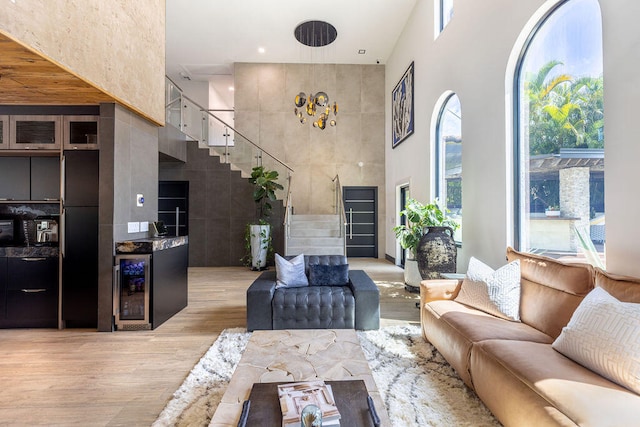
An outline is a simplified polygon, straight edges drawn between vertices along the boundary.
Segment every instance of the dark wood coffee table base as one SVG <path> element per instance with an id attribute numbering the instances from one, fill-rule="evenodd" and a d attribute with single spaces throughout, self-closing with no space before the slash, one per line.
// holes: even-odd
<path id="1" fill-rule="evenodd" d="M 325 383 L 331 385 L 336 403 L 341 416 L 340 426 L 367 427 L 374 427 L 373 419 L 367 401 L 368 393 L 364 381 L 360 380 L 346 380 L 344 381 L 325 381 Z M 278 398 L 277 385 L 282 383 L 254 383 L 249 397 L 250 405 L 246 426 L 280 426 L 282 422 L 282 414 Z"/>

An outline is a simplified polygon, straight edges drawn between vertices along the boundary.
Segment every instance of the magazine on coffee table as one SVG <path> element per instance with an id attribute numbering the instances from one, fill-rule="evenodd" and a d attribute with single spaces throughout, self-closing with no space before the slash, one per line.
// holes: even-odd
<path id="1" fill-rule="evenodd" d="M 278 385 L 278 394 L 283 417 L 282 427 L 296 426 L 300 426 L 301 414 L 304 407 L 311 404 L 316 405 L 322 411 L 322 426 L 339 426 L 340 414 L 337 408 L 331 387 L 321 380 L 311 381 L 288 383 Z"/>

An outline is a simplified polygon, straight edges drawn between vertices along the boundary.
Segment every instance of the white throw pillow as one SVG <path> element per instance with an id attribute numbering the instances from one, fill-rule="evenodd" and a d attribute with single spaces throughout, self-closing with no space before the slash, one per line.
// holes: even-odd
<path id="1" fill-rule="evenodd" d="M 640 394 L 640 304 L 621 302 L 600 287 L 596 287 L 583 300 L 573 314 L 569 322 L 552 345 L 554 349 L 571 359 L 591 370 L 628 389 Z"/>
<path id="2" fill-rule="evenodd" d="M 520 303 L 520 261 L 516 260 L 494 271 L 493 269 L 475 258 L 471 257 L 467 273 L 458 295 L 454 300 L 458 302 L 507 320 L 520 321 L 519 311 Z"/>
<path id="3" fill-rule="evenodd" d="M 305 273 L 305 268 L 304 255 L 301 254 L 289 260 L 287 260 L 278 254 L 275 255 L 276 273 L 277 280 L 276 285 L 276 289 L 284 287 L 294 288 L 295 287 L 303 287 L 309 285 L 307 277 Z"/>

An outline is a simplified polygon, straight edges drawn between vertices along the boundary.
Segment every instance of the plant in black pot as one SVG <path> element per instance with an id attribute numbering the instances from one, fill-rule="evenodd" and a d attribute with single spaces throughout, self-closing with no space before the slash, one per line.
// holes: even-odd
<path id="1" fill-rule="evenodd" d="M 446 217 L 445 212 L 439 207 L 437 199 L 426 205 L 414 199 L 410 198 L 407 202 L 404 210 L 399 214 L 406 217 L 406 224 L 397 225 L 393 230 L 402 248 L 407 250 L 407 259 L 405 263 L 405 282 L 408 290 L 417 291 L 421 280 L 434 277 L 431 271 L 436 268 L 438 272 L 455 272 L 455 263 L 457 251 L 453 237 L 453 232 L 460 226 L 453 220 Z M 430 244 L 435 241 L 442 246 Z M 453 267 L 449 264 L 453 258 Z M 440 265 L 441 261 L 445 261 L 445 265 Z M 430 237 L 424 237 L 430 233 Z"/>
<path id="2" fill-rule="evenodd" d="M 267 254 L 272 250 L 271 243 L 271 227 L 267 220 L 269 217 L 273 208 L 271 203 L 277 200 L 276 191 L 285 188 L 277 182 L 279 174 L 276 170 L 266 170 L 263 166 L 257 166 L 252 169 L 252 173 L 249 181 L 254 185 L 253 198 L 256 204 L 256 221 L 247 225 L 245 235 L 245 245 L 248 249 L 247 254 L 243 259 L 246 265 L 250 265 L 253 270 L 260 270 L 266 268 L 267 262 Z"/>

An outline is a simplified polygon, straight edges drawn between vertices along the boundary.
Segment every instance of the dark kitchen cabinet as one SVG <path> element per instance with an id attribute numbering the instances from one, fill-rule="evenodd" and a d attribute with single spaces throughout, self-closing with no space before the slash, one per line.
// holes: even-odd
<path id="1" fill-rule="evenodd" d="M 47 201 L 60 199 L 60 156 L 45 156 L 17 157 L 0 157 L 0 200 L 33 201 Z"/>
<path id="2" fill-rule="evenodd" d="M 5 200 L 19 200 L 21 201 L 30 200 L 30 157 L 0 157 L 0 199 Z"/>
<path id="3" fill-rule="evenodd" d="M 6 301 L 7 279 L 7 257 L 0 257 L 0 326 L 2 326 L 6 318 Z"/>
<path id="4" fill-rule="evenodd" d="M 56 328 L 58 324 L 58 273 L 59 261 L 57 257 L 9 257 L 7 264 L 6 315 L 5 322 L 5 327 L 45 327 Z"/>
<path id="5" fill-rule="evenodd" d="M 60 159 L 58 155 L 54 157 L 31 157 L 31 166 L 30 179 L 31 195 L 30 199 L 36 201 L 60 200 Z"/>
<path id="6" fill-rule="evenodd" d="M 65 193 L 64 216 L 65 230 L 62 291 L 62 317 L 65 327 L 97 328 L 98 308 L 98 196 L 99 152 L 87 150 L 64 151 L 65 163 Z"/>
<path id="7" fill-rule="evenodd" d="M 65 163 L 65 206 L 98 206 L 99 178 L 99 151 L 64 151 Z"/>

